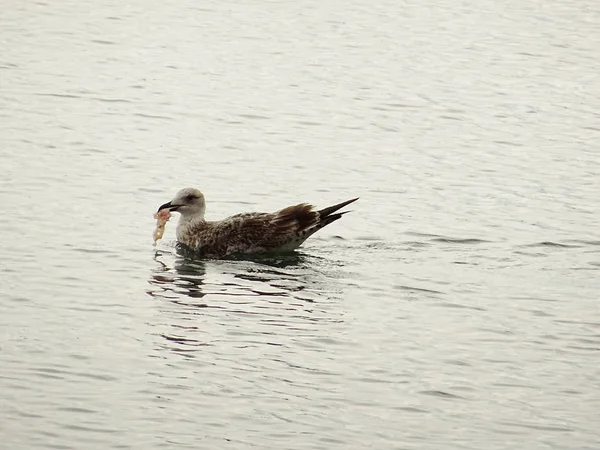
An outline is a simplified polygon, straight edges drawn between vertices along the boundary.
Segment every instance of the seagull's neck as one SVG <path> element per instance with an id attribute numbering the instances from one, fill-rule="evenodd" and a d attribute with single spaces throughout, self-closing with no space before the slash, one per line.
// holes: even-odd
<path id="1" fill-rule="evenodd" d="M 205 222 L 204 217 L 204 210 L 196 214 L 186 215 L 181 215 L 177 227 L 176 232 L 178 240 L 184 244 L 188 244 L 187 242 L 183 242 L 183 238 L 191 228 L 199 226 Z"/>
<path id="2" fill-rule="evenodd" d="M 190 225 L 205 221 L 204 220 L 205 213 L 205 209 L 201 209 L 203 210 L 198 211 L 194 214 L 191 214 L 181 215 L 179 221 L 179 225 L 183 224 Z"/>

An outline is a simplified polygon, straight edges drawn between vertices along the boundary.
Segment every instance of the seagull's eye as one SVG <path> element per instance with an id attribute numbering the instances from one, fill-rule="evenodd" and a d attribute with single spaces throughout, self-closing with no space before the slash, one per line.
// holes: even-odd
<path id="1" fill-rule="evenodd" d="M 191 202 L 196 198 L 193 194 L 189 194 L 185 196 L 184 199 L 187 202 Z"/>

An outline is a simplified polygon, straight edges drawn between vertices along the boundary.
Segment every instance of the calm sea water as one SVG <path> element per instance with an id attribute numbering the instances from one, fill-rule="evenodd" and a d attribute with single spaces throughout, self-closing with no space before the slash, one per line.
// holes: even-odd
<path id="1" fill-rule="evenodd" d="M 231 2 L 65 1 L 55 2 L 4 2 L 0 14 L 0 230 L 0 448 L 12 449 L 359 449 L 598 449 L 600 400 L 600 125 L 600 4 L 596 1 L 370 1 Z M 186 185 L 204 190 L 210 219 L 246 211 L 271 211 L 306 200 L 321 207 L 360 195 L 353 212 L 316 235 L 294 257 L 231 261 L 196 261 L 177 252 L 172 221 L 157 248 L 152 248 L 153 211 Z"/>

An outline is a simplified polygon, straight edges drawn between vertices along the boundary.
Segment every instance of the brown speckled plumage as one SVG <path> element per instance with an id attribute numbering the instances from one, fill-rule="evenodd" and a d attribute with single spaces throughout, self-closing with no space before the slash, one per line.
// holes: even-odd
<path id="1" fill-rule="evenodd" d="M 305 203 L 287 207 L 275 213 L 246 213 L 238 214 L 219 221 L 205 221 L 204 216 L 205 206 L 204 197 L 199 190 L 188 188 L 179 192 L 173 200 L 159 208 L 181 212 L 182 216 L 177 227 L 177 238 L 180 243 L 207 257 L 220 257 L 240 253 L 258 253 L 288 251 L 298 247 L 312 234 L 341 217 L 345 212 L 337 213 L 335 212 L 358 199 L 353 199 L 316 212 L 311 205 Z"/>

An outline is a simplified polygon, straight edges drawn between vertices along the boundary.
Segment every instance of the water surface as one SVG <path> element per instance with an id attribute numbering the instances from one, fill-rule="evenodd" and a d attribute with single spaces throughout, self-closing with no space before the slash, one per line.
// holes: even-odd
<path id="1" fill-rule="evenodd" d="M 66 2 L 11 2 L 0 12 L 0 201 L 3 207 L 0 270 L 0 440 L 6 449 L 188 448 L 387 449 L 594 449 L 600 446 L 597 417 L 600 409 L 600 321 L 599 100 L 600 7 L 593 1 L 419 2 L 203 2 Z M 245 211 L 272 211 L 303 200 L 322 207 L 360 195 L 353 213 L 313 236 L 295 256 L 226 261 L 200 261 L 177 252 L 172 222 L 157 249 L 152 247 L 153 212 L 186 185 L 204 190 L 210 219 Z"/>

